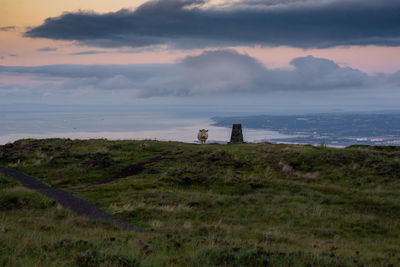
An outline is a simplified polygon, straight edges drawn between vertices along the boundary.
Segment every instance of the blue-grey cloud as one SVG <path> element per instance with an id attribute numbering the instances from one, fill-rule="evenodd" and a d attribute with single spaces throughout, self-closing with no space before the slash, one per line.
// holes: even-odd
<path id="1" fill-rule="evenodd" d="M 73 53 L 69 54 L 71 55 L 88 55 L 103 54 L 107 53 L 106 51 L 94 50 L 86 50 L 88 51 L 84 51 Z"/>
<path id="2" fill-rule="evenodd" d="M 36 77 L 39 79 L 50 78 L 48 77 L 57 78 L 76 79 L 92 77 L 98 79 L 114 77 L 118 75 L 129 77 L 133 80 L 143 80 L 162 75 L 171 76 L 175 72 L 173 72 L 175 65 L 171 64 L 143 64 L 121 65 L 84 65 L 62 64 L 57 65 L 50 65 L 30 67 L 24 66 L 0 66 L 0 73 L 7 73 L 19 75 L 28 75 Z"/>
<path id="3" fill-rule="evenodd" d="M 30 90 L 43 90 L 55 92 L 86 91 L 100 92 L 109 91 L 119 92 L 124 91 L 141 98 L 168 96 L 185 96 L 247 94 L 267 94 L 273 92 L 326 92 L 336 90 L 358 90 L 361 94 L 365 88 L 397 88 L 400 84 L 400 73 L 369 75 L 358 70 L 346 67 L 341 67 L 331 60 L 309 56 L 293 59 L 291 69 L 269 69 L 252 57 L 229 50 L 213 50 L 204 52 L 197 56 L 189 56 L 174 64 L 103 65 L 55 65 L 31 67 L 19 66 L 0 66 L 0 74 L 6 75 L 8 74 L 32 77 L 35 81 L 34 85 L 29 85 Z M 26 88 L 27 84 L 22 84 L 20 88 Z M 19 87 L 13 83 L 12 88 Z M 4 89 L 8 85 L 3 85 Z"/>
<path id="4" fill-rule="evenodd" d="M 6 26 L 4 27 L 0 27 L 0 31 L 15 31 L 16 30 L 16 26 Z"/>
<path id="5" fill-rule="evenodd" d="M 365 45 L 400 46 L 400 0 L 371 0 L 367 1 L 355 0 L 332 0 L 326 1 L 308 0 L 276 0 L 256 1 L 248 0 L 226 6 L 205 8 L 203 0 L 155 0 L 146 3 L 135 10 L 124 9 L 117 12 L 102 14 L 84 12 L 66 13 L 58 17 L 48 18 L 42 25 L 32 28 L 24 34 L 28 37 L 75 41 L 79 44 L 101 47 L 141 47 L 161 45 L 183 48 L 242 45 L 290 46 L 304 48 L 322 48 L 346 45 Z"/>
<path id="6" fill-rule="evenodd" d="M 45 47 L 37 49 L 37 51 L 42 52 L 54 52 L 58 50 L 58 48 L 52 47 Z"/>

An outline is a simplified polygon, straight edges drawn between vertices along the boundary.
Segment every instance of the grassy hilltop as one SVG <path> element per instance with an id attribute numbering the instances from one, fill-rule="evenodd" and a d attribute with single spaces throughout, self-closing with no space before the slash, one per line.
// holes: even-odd
<path id="1" fill-rule="evenodd" d="M 51 187 L 64 189 L 139 227 L 150 230 L 146 233 L 126 232 L 106 223 L 88 220 L 60 207 L 57 203 L 23 187 L 8 177 L 0 174 L 0 265 L 17 266 L 41 265 L 46 266 L 168 266 L 172 265 L 185 266 L 283 266 L 287 265 L 306 266 L 400 266 L 400 147 L 379 147 L 357 146 L 341 149 L 295 145 L 250 144 L 236 145 L 199 145 L 171 142 L 145 141 L 114 141 L 98 140 L 76 141 L 61 139 L 23 140 L 0 147 L 0 164 L 36 177 Z"/>

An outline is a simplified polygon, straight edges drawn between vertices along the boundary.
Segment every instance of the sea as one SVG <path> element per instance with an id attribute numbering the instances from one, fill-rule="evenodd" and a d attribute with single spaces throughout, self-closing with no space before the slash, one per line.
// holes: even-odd
<path id="1" fill-rule="evenodd" d="M 114 106 L 57 106 L 35 105 L 0 106 L 0 146 L 21 139 L 65 138 L 76 139 L 88 139 L 131 140 L 145 140 L 178 141 L 190 143 L 198 143 L 197 136 L 200 129 L 208 129 L 209 136 L 208 143 L 226 143 L 230 140 L 231 128 L 214 126 L 215 121 L 210 118 L 217 115 L 225 115 L 229 113 L 214 111 L 208 111 L 207 107 L 195 109 L 183 106 L 173 107 L 126 106 L 122 107 Z M 248 142 L 260 142 L 264 140 L 290 137 L 290 135 L 282 134 L 277 131 L 261 129 L 243 129 L 244 138 Z"/>
<path id="2" fill-rule="evenodd" d="M 0 146 L 22 139 L 66 138 L 77 139 L 144 140 L 177 141 L 189 143 L 198 143 L 197 136 L 200 129 L 208 129 L 209 138 L 206 142 L 224 144 L 230 141 L 231 129 L 233 123 L 241 123 L 243 127 L 243 134 L 245 142 L 254 143 L 261 142 L 299 144 L 324 145 L 332 147 L 344 147 L 352 145 L 381 145 L 400 146 L 400 111 L 368 112 L 343 112 L 287 114 L 269 114 L 265 111 L 261 113 L 258 108 L 245 112 L 246 108 L 242 107 L 239 112 L 237 107 L 222 106 L 218 108 L 207 106 L 173 105 L 133 105 L 129 106 L 103 105 L 99 106 L 93 105 L 48 105 L 16 104 L 14 105 L 0 105 Z"/>

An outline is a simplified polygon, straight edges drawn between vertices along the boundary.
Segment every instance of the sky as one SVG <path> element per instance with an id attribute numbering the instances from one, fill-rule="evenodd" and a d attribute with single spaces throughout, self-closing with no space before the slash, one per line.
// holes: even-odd
<path id="1" fill-rule="evenodd" d="M 223 104 L 264 105 L 283 110 L 289 107 L 303 109 L 313 107 L 317 110 L 350 109 L 396 109 L 400 100 L 400 2 L 396 0 L 238 0 L 234 1 L 214 0 L 57 0 L 0 0 L 1 11 L 0 24 L 0 104 L 27 103 L 60 104 L 198 104 L 219 105 Z"/>

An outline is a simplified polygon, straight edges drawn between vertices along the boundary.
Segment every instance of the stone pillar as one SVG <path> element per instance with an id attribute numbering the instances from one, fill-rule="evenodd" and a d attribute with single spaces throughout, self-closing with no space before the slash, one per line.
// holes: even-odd
<path id="1" fill-rule="evenodd" d="M 233 124 L 232 128 L 231 139 L 229 143 L 229 144 L 238 143 L 243 143 L 244 141 L 243 142 L 242 125 L 240 124 Z"/>

